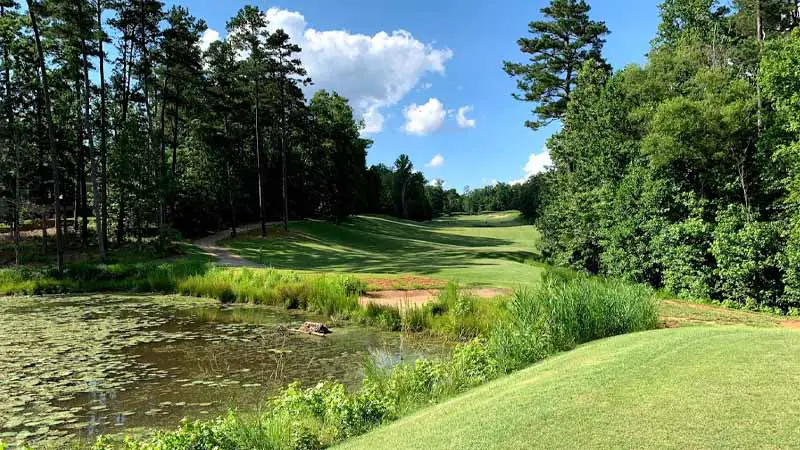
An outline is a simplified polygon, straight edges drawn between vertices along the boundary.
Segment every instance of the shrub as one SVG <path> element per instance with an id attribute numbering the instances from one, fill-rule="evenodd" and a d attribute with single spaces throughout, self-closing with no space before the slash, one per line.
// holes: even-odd
<path id="1" fill-rule="evenodd" d="M 783 290 L 780 257 L 782 250 L 781 227 L 779 223 L 749 221 L 744 208 L 731 205 L 719 213 L 711 251 L 716 261 L 717 289 L 723 299 L 733 301 L 744 305 L 751 303 L 774 305 Z"/>

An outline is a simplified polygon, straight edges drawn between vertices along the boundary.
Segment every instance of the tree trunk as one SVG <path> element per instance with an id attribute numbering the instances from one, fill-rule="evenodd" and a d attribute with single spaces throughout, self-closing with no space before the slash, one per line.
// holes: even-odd
<path id="1" fill-rule="evenodd" d="M 227 178 L 226 183 L 228 194 L 228 199 L 231 217 L 231 237 L 234 238 L 237 236 L 237 214 L 234 196 L 232 167 L 233 153 L 233 146 L 230 138 L 229 125 L 229 120 L 226 114 L 224 123 L 225 137 L 227 152 L 225 160 L 227 165 L 226 174 Z"/>
<path id="2" fill-rule="evenodd" d="M 76 81 L 76 93 L 78 98 L 77 107 L 77 128 L 78 132 L 77 159 L 77 177 L 75 223 L 75 229 L 80 235 L 82 249 L 86 247 L 88 243 L 88 202 L 86 172 L 85 150 L 84 141 L 91 141 L 91 127 L 88 108 L 89 97 L 88 70 L 86 70 L 87 74 L 83 74 L 80 68 L 78 74 Z M 88 61 L 83 53 L 86 50 L 82 48 L 82 57 L 81 64 L 85 64 Z M 83 101 L 86 105 L 82 105 L 81 93 L 83 93 Z M 82 221 L 78 227 L 78 218 Z M 91 158 L 91 150 L 89 157 Z"/>
<path id="3" fill-rule="evenodd" d="M 280 141 L 281 153 L 282 189 L 283 211 L 283 221 L 284 231 L 288 233 L 288 219 L 287 164 L 287 158 L 285 141 L 287 108 L 285 98 L 285 88 L 284 77 L 282 73 L 280 80 L 280 119 Z M 282 68 L 284 63 L 282 53 L 280 59 L 280 67 Z"/>
<path id="4" fill-rule="evenodd" d="M 259 117 L 260 103 L 260 83 L 257 77 L 255 85 L 255 148 L 257 161 L 258 181 L 259 205 L 259 216 L 261 224 L 261 233 L 262 237 L 267 237 L 267 231 L 264 200 L 264 164 L 262 160 L 261 150 Z"/>
<path id="5" fill-rule="evenodd" d="M 108 217 L 107 194 L 107 113 L 106 96 L 105 75 L 104 71 L 105 67 L 105 57 L 103 45 L 102 0 L 97 0 L 97 19 L 99 34 L 98 40 L 99 54 L 100 98 L 100 163 L 102 186 L 100 190 L 100 210 L 98 236 L 100 247 L 101 262 L 105 262 L 107 258 L 107 223 Z"/>
<path id="6" fill-rule="evenodd" d="M 177 178 L 177 155 L 179 132 L 179 114 L 178 99 L 180 95 L 180 88 L 175 85 L 176 93 L 174 104 L 172 123 L 172 150 L 171 173 L 171 179 L 174 187 L 178 185 Z M 172 214 L 174 217 L 174 213 L 177 208 L 177 195 L 173 191 L 171 201 Z"/>
<path id="7" fill-rule="evenodd" d="M 133 43 L 128 29 L 126 28 L 124 39 L 122 61 L 123 59 L 123 96 L 121 110 L 121 123 L 122 129 L 118 134 L 127 135 L 127 118 L 129 106 L 132 65 L 132 49 Z M 116 235 L 116 242 L 118 247 L 123 244 L 125 236 L 126 204 L 126 198 L 127 194 L 124 180 L 120 180 L 119 185 L 119 209 L 117 218 Z M 127 152 L 127 148 L 121 150 Z"/>
<path id="8" fill-rule="evenodd" d="M 82 62 L 83 66 L 84 98 L 84 125 L 86 136 L 88 137 L 91 178 L 93 194 L 93 208 L 95 219 L 95 223 L 101 260 L 105 260 L 105 251 L 104 234 L 102 214 L 102 196 L 98 180 L 98 168 L 99 162 L 95 151 L 93 130 L 91 117 L 90 94 L 90 88 L 91 86 L 89 76 L 88 50 L 85 39 L 81 39 Z M 82 16 L 81 4 L 78 3 L 79 16 Z M 84 225 L 84 232 L 88 232 L 87 225 Z M 103 83 L 102 78 L 99 82 Z"/>
<path id="9" fill-rule="evenodd" d="M 764 35 L 762 11 L 761 4 L 761 0 L 756 0 L 756 28 L 759 53 L 759 66 L 761 60 L 763 47 Z M 762 115 L 763 107 L 763 101 L 760 83 L 756 83 L 757 97 L 757 131 L 759 138 L 763 132 L 763 119 Z"/>
<path id="10" fill-rule="evenodd" d="M 8 130 L 10 131 L 10 137 L 9 144 L 11 148 L 11 152 L 15 155 L 15 179 L 14 202 L 12 224 L 12 232 L 14 245 L 15 265 L 19 267 L 20 261 L 20 235 L 22 199 L 21 192 L 21 158 L 19 145 L 17 145 L 17 138 L 11 91 L 10 60 L 8 45 L 3 45 L 3 58 L 5 89 L 5 112 Z M 0 17 L 5 17 L 5 7 L 0 5 Z"/>
<path id="11" fill-rule="evenodd" d="M 159 174 L 163 186 L 166 178 L 166 163 L 165 159 L 166 151 L 166 141 L 165 136 L 166 132 L 165 127 L 166 114 L 165 114 L 167 102 L 166 95 L 168 87 L 169 76 L 169 72 L 168 70 L 166 75 L 165 75 L 161 94 L 162 98 L 160 116 L 160 129 L 159 136 L 160 140 L 159 145 Z M 166 219 L 166 201 L 162 201 L 159 206 L 159 217 L 161 218 L 162 226 Z M 174 185 L 170 185 L 169 191 L 171 192 Z"/>
<path id="12" fill-rule="evenodd" d="M 37 19 L 33 6 L 33 0 L 26 0 L 27 5 L 37 51 L 40 75 L 40 79 L 45 105 L 45 110 L 52 169 L 53 174 L 56 239 L 57 263 L 57 268 L 59 273 L 63 272 L 64 264 L 64 258 L 63 231 L 61 227 L 61 220 L 62 222 L 60 201 L 61 194 L 59 164 L 59 156 L 57 152 L 54 126 L 53 121 L 45 59 L 41 42 Z"/>
<path id="13" fill-rule="evenodd" d="M 150 57 L 147 45 L 149 37 L 146 31 L 145 22 L 146 22 L 145 13 L 144 2 L 140 0 L 140 22 L 139 24 L 141 61 L 144 66 L 144 73 L 139 74 L 144 99 L 148 155 L 151 157 L 156 153 L 153 138 L 153 127 L 152 110 L 150 100 L 150 78 L 152 74 Z M 163 152 L 159 155 L 155 155 L 158 159 L 157 167 L 156 188 L 158 207 L 157 219 L 158 221 L 159 237 L 158 242 L 159 248 L 163 249 L 164 245 L 165 229 L 165 219 L 164 215 L 165 201 L 164 174 L 163 170 L 164 165 Z M 141 242 L 142 234 L 142 228 L 147 224 L 143 223 L 139 223 L 139 239 Z M 142 179 L 140 185 L 144 185 L 146 180 Z"/>

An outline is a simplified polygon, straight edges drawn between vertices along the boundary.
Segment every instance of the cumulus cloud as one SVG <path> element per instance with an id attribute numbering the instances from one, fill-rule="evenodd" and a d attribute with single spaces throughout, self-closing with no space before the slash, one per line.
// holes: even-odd
<path id="1" fill-rule="evenodd" d="M 436 154 L 431 160 L 431 161 L 426 164 L 426 167 L 431 168 L 437 168 L 443 166 L 445 162 L 445 158 L 440 154 Z"/>
<path id="2" fill-rule="evenodd" d="M 467 118 L 466 114 L 474 110 L 473 106 L 465 106 L 458 109 L 457 116 L 457 123 L 460 128 L 474 128 L 476 125 L 476 120 Z"/>
<path id="3" fill-rule="evenodd" d="M 418 85 L 423 75 L 430 72 L 444 75 L 446 62 L 454 56 L 452 50 L 436 48 L 416 39 L 407 31 L 399 30 L 389 33 L 382 31 L 372 35 L 356 34 L 343 30 L 330 30 L 322 31 L 309 27 L 304 16 L 299 12 L 270 7 L 266 14 L 271 30 L 282 29 L 303 49 L 300 58 L 314 82 L 312 89 L 323 89 L 334 90 L 349 99 L 357 114 L 363 118 L 365 123 L 364 132 L 377 133 L 383 129 L 385 118 L 382 110 L 397 104 Z"/>
<path id="4" fill-rule="evenodd" d="M 443 104 L 436 98 L 431 98 L 424 105 L 410 104 L 404 111 L 406 122 L 404 129 L 406 133 L 414 135 L 423 136 L 433 133 L 440 130 L 444 124 L 447 113 Z"/>
<path id="5" fill-rule="evenodd" d="M 526 182 L 530 177 L 547 171 L 552 165 L 549 149 L 545 148 L 541 153 L 535 153 L 531 154 L 523 169 L 526 174 L 524 178 L 512 181 L 511 184 L 521 184 Z"/>
<path id="6" fill-rule="evenodd" d="M 208 28 L 203 34 L 200 39 L 200 47 L 205 53 L 211 45 L 211 44 L 219 40 L 220 40 L 220 33 L 212 28 Z"/>

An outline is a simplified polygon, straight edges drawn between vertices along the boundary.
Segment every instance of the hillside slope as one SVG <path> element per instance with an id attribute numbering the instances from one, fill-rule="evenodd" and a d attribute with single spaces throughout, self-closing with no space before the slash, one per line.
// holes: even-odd
<path id="1" fill-rule="evenodd" d="M 445 403 L 430 408 L 342 445 L 341 449 L 443 449 L 616 448 L 792 448 L 800 441 L 800 332 L 781 329 L 708 328 L 684 328 L 627 335 L 590 344 L 479 388 Z"/>
<path id="2" fill-rule="evenodd" d="M 499 213 L 445 218 L 425 223 L 417 223 L 384 216 L 357 216 L 340 225 L 318 221 L 292 221 L 288 234 L 273 226 L 267 239 L 262 239 L 257 232 L 245 233 L 237 239 L 221 242 L 234 254 L 273 268 L 284 269 L 363 274 L 414 275 L 469 284 L 515 287 L 539 283 L 543 265 L 534 261 L 539 260 L 540 235 L 536 228 L 525 224 L 517 212 Z"/>

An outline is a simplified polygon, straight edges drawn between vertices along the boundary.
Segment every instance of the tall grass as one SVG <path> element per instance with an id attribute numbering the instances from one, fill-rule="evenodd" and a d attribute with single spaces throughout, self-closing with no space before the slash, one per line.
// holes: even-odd
<path id="1" fill-rule="evenodd" d="M 555 352 L 569 350 L 580 344 L 597 339 L 655 328 L 658 316 L 658 305 L 653 291 L 646 286 L 629 284 L 615 280 L 582 277 L 569 280 L 547 280 L 535 288 L 518 291 L 508 305 L 507 320 L 491 335 L 490 346 L 505 370 L 513 370 L 541 359 Z"/>
<path id="2" fill-rule="evenodd" d="M 90 263 L 70 265 L 62 275 L 47 269 L 0 269 L 0 295 L 32 295 L 95 292 L 151 292 L 213 298 L 225 302 L 236 302 L 282 306 L 292 309 L 303 309 L 338 318 L 347 318 L 359 311 L 358 296 L 365 291 L 365 284 L 356 278 L 337 275 L 305 275 L 268 269 L 228 269 L 213 267 L 204 261 L 188 260 L 161 262 L 104 264 Z"/>
<path id="3" fill-rule="evenodd" d="M 222 301 L 285 306 L 290 309 L 303 309 L 332 316 L 346 316 L 359 308 L 358 299 L 364 288 L 354 279 L 342 276 L 320 275 L 302 275 L 291 272 L 285 272 L 269 269 L 233 269 L 213 268 L 205 273 L 191 276 L 178 282 L 177 289 L 180 294 L 192 296 L 214 298 Z"/>

